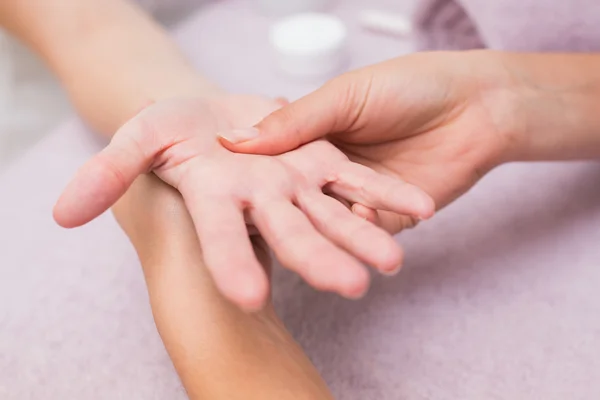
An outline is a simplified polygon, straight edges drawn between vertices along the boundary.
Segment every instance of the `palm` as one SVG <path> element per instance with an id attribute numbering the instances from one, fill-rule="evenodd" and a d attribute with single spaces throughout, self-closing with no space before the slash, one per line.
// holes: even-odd
<path id="1" fill-rule="evenodd" d="M 151 126 L 153 131 L 160 132 L 171 132 L 167 136 L 173 143 L 161 145 L 167 149 L 154 160 L 154 172 L 167 183 L 179 189 L 181 185 L 181 181 L 189 171 L 196 173 L 189 165 L 199 161 L 203 163 L 202 170 L 207 170 L 211 164 L 224 163 L 230 167 L 229 173 L 233 174 L 240 173 L 239 169 L 244 167 L 244 161 L 234 160 L 231 153 L 224 149 L 215 139 L 214 133 L 246 126 L 256 123 L 267 114 L 278 108 L 277 103 L 263 98 L 252 96 L 228 96 L 207 102 L 199 99 L 195 100 L 164 102 L 151 107 L 145 111 L 147 115 L 141 123 L 145 126 Z M 228 182 L 224 180 L 223 185 Z"/>
<path id="2" fill-rule="evenodd" d="M 179 190 L 194 222 L 205 261 L 217 285 L 226 296 L 242 306 L 254 308 L 263 304 L 268 291 L 268 281 L 248 237 L 247 222 L 253 223 L 283 265 L 297 272 L 316 288 L 334 291 L 346 296 L 355 297 L 363 293 L 369 279 L 359 260 L 385 271 L 395 270 L 401 260 L 401 253 L 393 239 L 382 230 L 355 216 L 326 193 L 331 193 L 351 203 L 407 214 L 428 216 L 433 210 L 431 199 L 418 189 L 379 174 L 363 166 L 353 163 L 329 142 L 317 141 L 276 157 L 238 154 L 226 150 L 216 139 L 217 132 L 253 124 L 278 107 L 276 103 L 255 97 L 225 97 L 209 101 L 197 99 L 175 99 L 151 105 L 122 127 L 107 148 L 82 168 L 57 205 L 58 214 L 67 216 L 71 226 L 85 223 L 113 204 L 140 173 L 152 171 L 165 182 Z"/>

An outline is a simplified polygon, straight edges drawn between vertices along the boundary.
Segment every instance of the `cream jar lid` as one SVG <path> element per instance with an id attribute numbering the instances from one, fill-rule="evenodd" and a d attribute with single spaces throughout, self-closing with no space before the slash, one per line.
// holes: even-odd
<path id="1" fill-rule="evenodd" d="M 279 68 L 289 75 L 304 77 L 325 77 L 339 73 L 348 59 L 346 46 L 348 34 L 346 26 L 341 19 L 330 14 L 316 13 L 303 13 L 290 16 L 280 20 L 271 27 L 269 37 L 271 45 L 275 51 Z"/>

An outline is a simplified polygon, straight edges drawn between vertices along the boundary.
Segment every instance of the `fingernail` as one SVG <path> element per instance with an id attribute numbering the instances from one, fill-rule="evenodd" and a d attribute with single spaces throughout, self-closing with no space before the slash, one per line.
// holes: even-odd
<path id="1" fill-rule="evenodd" d="M 367 285 L 360 285 L 348 290 L 344 296 L 345 297 L 352 300 L 357 300 L 361 299 L 366 296 L 369 290 L 369 284 L 365 284 Z"/>
<path id="2" fill-rule="evenodd" d="M 400 265 L 395 268 L 391 270 L 387 271 L 382 271 L 382 274 L 386 276 L 393 276 L 397 275 L 400 271 L 402 267 L 401 265 Z"/>
<path id="3" fill-rule="evenodd" d="M 359 300 L 365 297 L 368 292 L 368 290 L 364 290 L 356 293 L 349 293 L 347 296 L 348 299 L 353 300 Z"/>
<path id="4" fill-rule="evenodd" d="M 274 100 L 281 106 L 286 106 L 290 104 L 290 102 L 287 98 L 281 97 L 279 97 Z"/>
<path id="5" fill-rule="evenodd" d="M 233 144 L 241 143 L 255 138 L 259 136 L 259 130 L 256 128 L 245 128 L 243 129 L 235 129 L 219 133 L 218 136 L 224 139 Z"/>
<path id="6" fill-rule="evenodd" d="M 416 217 L 418 221 L 426 221 L 432 218 L 434 214 L 423 214 Z"/>

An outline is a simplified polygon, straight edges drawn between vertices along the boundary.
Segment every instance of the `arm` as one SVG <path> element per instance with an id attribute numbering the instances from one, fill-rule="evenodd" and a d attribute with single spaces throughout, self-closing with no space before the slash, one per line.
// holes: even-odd
<path id="1" fill-rule="evenodd" d="M 197 239 L 182 201 L 175 191 L 151 176 L 142 175 L 115 209 L 116 217 L 130 237 L 142 261 L 157 326 L 185 387 L 192 399 L 250 399 L 252 395 L 259 399 L 313 399 L 330 398 L 326 387 L 313 367 L 270 309 L 251 315 L 239 311 L 219 295 L 204 269 Z M 220 91 L 196 73 L 160 28 L 133 5 L 119 0 L 76 1 L 64 0 L 16 0 L 0 2 L 0 23 L 39 53 L 63 82 L 80 112 L 93 128 L 109 136 L 149 101 L 188 95 L 199 97 L 216 95 Z"/>
<path id="2" fill-rule="evenodd" d="M 315 400 L 332 398 L 317 372 L 277 318 L 271 306 L 253 314 L 244 313 L 223 298 L 216 289 L 202 261 L 202 256 L 193 225 L 179 194 L 151 175 L 140 177 L 114 208 L 114 213 L 136 248 L 143 266 L 156 324 L 167 349 L 191 399 L 296 400 Z M 259 257 L 265 265 L 268 261 L 267 253 L 257 248 Z"/>
<path id="3" fill-rule="evenodd" d="M 516 161 L 591 159 L 600 157 L 600 54 L 511 53 L 482 50 L 483 51 L 423 53 L 400 58 L 349 73 L 333 80 L 317 91 L 273 113 L 258 125 L 261 135 L 240 135 L 238 140 L 222 141 L 228 148 L 236 151 L 263 154 L 277 154 L 329 134 L 335 134 L 343 143 L 348 136 L 348 143 L 366 144 L 405 138 L 430 132 L 445 130 L 454 123 L 465 121 L 465 128 L 492 131 L 496 135 L 478 135 L 477 142 L 482 137 L 491 138 L 478 148 L 485 158 L 478 167 L 484 170 L 500 162 Z M 492 142 L 495 147 L 502 146 L 491 151 L 487 149 Z M 369 129 L 370 138 L 363 135 Z"/>
<path id="4" fill-rule="evenodd" d="M 508 109 L 513 111 L 517 117 L 504 119 L 516 121 L 514 125 L 509 125 L 504 128 L 512 144 L 507 153 L 507 161 L 567 160 L 580 159 L 600 159 L 600 54 L 534 54 L 498 53 L 493 55 L 504 68 L 508 79 L 504 79 L 504 75 L 500 74 L 494 87 L 495 114 L 499 120 L 504 115 L 503 106 L 512 103 Z"/>
<path id="5" fill-rule="evenodd" d="M 125 0 L 89 0 L 83 1 L 61 0 L 13 0 L 0 2 L 0 24 L 38 53 L 64 84 L 75 106 L 88 123 L 96 130 L 110 137 L 119 127 L 149 102 L 179 96 L 208 96 L 221 93 L 216 86 L 203 78 L 192 68 L 173 42 L 169 39 L 164 30 L 135 5 Z"/>
<path id="6" fill-rule="evenodd" d="M 244 214 L 252 210 L 250 221 L 256 225 L 284 265 L 299 272 L 316 287 L 353 297 L 363 294 L 368 287 L 368 275 L 355 257 L 386 270 L 397 267 L 401 261 L 401 250 L 389 235 L 380 235 L 367 246 L 357 246 L 351 231 L 336 232 L 313 227 L 314 220 L 330 216 L 337 206 L 329 204 L 312 212 L 298 211 L 298 198 L 309 192 L 317 193 L 326 185 L 341 197 L 364 205 L 407 211 L 426 216 L 432 213 L 431 201 L 417 189 L 398 182 L 384 181 L 368 171 L 349 164 L 343 155 L 335 153 L 338 163 L 321 151 L 320 168 L 313 168 L 304 162 L 293 165 L 259 157 L 240 157 L 225 150 L 216 140 L 216 133 L 221 130 L 250 126 L 279 106 L 274 101 L 253 96 L 226 95 L 195 73 L 162 30 L 133 5 L 124 0 L 25 0 L 0 3 L 0 21 L 41 55 L 65 84 L 77 108 L 91 126 L 112 138 L 108 146 L 82 166 L 59 199 L 54 209 L 54 218 L 62 226 L 72 228 L 85 224 L 110 208 L 127 190 L 137 177 L 150 171 L 183 195 L 203 245 L 204 259 L 218 287 L 228 298 L 246 309 L 256 309 L 264 305 L 268 292 L 268 280 L 254 255 L 248 237 Z M 362 181 L 379 183 L 364 191 L 371 196 L 359 198 Z M 271 222 L 273 201 L 283 214 Z M 281 238 L 302 235 L 303 240 L 289 241 Z M 334 264 L 345 268 L 345 275 L 335 272 Z M 409 198 L 415 199 L 418 204 L 405 206 Z M 397 195 L 388 197 L 390 183 Z M 220 249 L 235 247 L 237 252 L 225 252 Z M 340 185 L 329 185 L 333 179 Z"/>
<path id="7" fill-rule="evenodd" d="M 254 129 L 254 135 L 222 133 L 222 143 L 231 151 L 260 154 L 279 154 L 321 137 L 326 136 L 354 160 L 419 187 L 432 196 L 439 210 L 470 189 L 481 177 L 501 163 L 513 161 L 600 159 L 600 54 L 531 54 L 485 51 L 419 53 L 391 60 L 348 73 L 332 80 L 316 91 L 276 111 L 262 120 Z M 373 219 L 392 233 L 415 225 L 415 220 L 387 213 L 379 213 L 379 219 Z"/>

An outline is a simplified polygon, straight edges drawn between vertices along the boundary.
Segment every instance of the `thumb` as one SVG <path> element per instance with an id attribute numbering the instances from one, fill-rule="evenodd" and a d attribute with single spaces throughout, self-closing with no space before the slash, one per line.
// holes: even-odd
<path id="1" fill-rule="evenodd" d="M 360 113 L 362 101 L 368 90 L 368 85 L 346 74 L 329 82 L 319 89 L 273 112 L 252 128 L 227 131 L 219 133 L 221 144 L 228 149 L 235 152 L 275 155 L 288 151 L 332 133 L 338 133 L 349 129 Z"/>
<path id="2" fill-rule="evenodd" d="M 117 132 L 108 146 L 84 165 L 65 189 L 54 207 L 53 214 L 54 218 L 59 225 L 68 228 L 80 226 L 92 220 L 101 214 L 114 204 L 127 190 L 139 175 L 147 172 L 151 169 L 155 156 L 160 150 L 160 146 L 146 126 L 138 115 L 121 127 Z"/>

